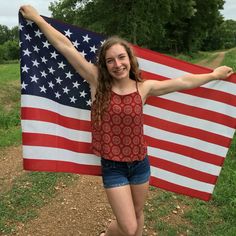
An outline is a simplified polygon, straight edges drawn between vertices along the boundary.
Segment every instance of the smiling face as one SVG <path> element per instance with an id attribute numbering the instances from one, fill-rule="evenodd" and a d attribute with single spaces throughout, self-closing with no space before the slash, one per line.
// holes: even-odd
<path id="1" fill-rule="evenodd" d="M 119 44 L 115 44 L 109 48 L 106 52 L 105 59 L 106 66 L 109 73 L 113 79 L 121 80 L 122 79 L 129 79 L 130 68 L 131 68 L 130 64 L 130 60 L 127 52 L 124 46 L 123 46 Z"/>

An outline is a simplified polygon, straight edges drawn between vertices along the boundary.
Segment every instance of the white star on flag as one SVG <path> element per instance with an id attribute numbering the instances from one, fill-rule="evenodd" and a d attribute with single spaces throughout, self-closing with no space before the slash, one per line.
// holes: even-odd
<path id="1" fill-rule="evenodd" d="M 92 52 L 96 53 L 97 47 L 96 49 L 95 45 L 92 47 L 90 47 L 90 52 Z"/>
<path id="2" fill-rule="evenodd" d="M 69 37 L 69 39 L 72 33 L 69 28 L 67 31 L 63 31 L 65 32 L 65 36 Z"/>
<path id="3" fill-rule="evenodd" d="M 89 43 L 89 40 L 92 39 L 88 37 L 88 33 L 86 36 L 83 36 L 83 43 L 84 41 L 88 43 Z"/>

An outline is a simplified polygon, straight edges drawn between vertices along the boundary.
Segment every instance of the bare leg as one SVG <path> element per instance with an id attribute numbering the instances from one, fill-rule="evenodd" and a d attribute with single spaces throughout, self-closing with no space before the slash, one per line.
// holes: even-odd
<path id="1" fill-rule="evenodd" d="M 133 203 L 132 195 L 130 185 L 126 185 L 124 186 L 106 189 L 106 193 L 114 214 L 115 215 L 117 220 L 112 221 L 106 232 L 105 236 L 124 236 L 135 235 L 135 233 L 137 229 L 137 224 L 135 210 Z"/>
<path id="2" fill-rule="evenodd" d="M 116 188 L 106 189 L 106 193 L 110 204 L 112 208 L 117 220 L 112 221 L 106 232 L 105 236 L 141 236 L 142 234 L 144 222 L 143 208 L 144 206 L 149 184 L 148 182 L 143 184 L 137 185 L 128 185 Z"/>
<path id="3" fill-rule="evenodd" d="M 134 205 L 135 209 L 136 217 L 138 225 L 138 228 L 136 232 L 135 236 L 142 236 L 143 229 L 144 223 L 144 215 L 143 210 L 147 196 L 148 191 L 149 187 L 149 182 L 146 182 L 146 183 L 138 185 L 131 185 L 131 189 L 133 200 Z"/>

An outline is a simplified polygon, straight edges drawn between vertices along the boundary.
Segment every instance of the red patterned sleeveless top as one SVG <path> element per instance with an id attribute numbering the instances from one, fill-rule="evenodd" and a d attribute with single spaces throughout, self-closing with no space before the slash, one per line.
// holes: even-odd
<path id="1" fill-rule="evenodd" d="M 125 95 L 119 95 L 112 91 L 111 94 L 111 100 L 107 111 L 103 114 L 100 126 L 96 125 L 93 118 L 94 116 L 94 109 L 97 109 L 93 107 L 91 112 L 92 118 L 92 149 L 95 155 L 111 160 L 125 162 L 131 162 L 137 160 L 143 160 L 146 155 L 147 151 L 147 147 L 146 143 L 144 139 L 143 128 L 143 106 L 141 97 L 138 91 Z"/>

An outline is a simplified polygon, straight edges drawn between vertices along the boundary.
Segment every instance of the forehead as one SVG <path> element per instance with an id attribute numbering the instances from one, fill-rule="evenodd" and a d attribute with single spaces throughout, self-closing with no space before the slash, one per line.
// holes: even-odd
<path id="1" fill-rule="evenodd" d="M 126 53 L 127 55 L 127 52 L 124 46 L 119 44 L 116 44 L 112 46 L 106 51 L 106 53 L 105 57 L 107 58 L 110 57 L 114 57 L 120 54 Z"/>

